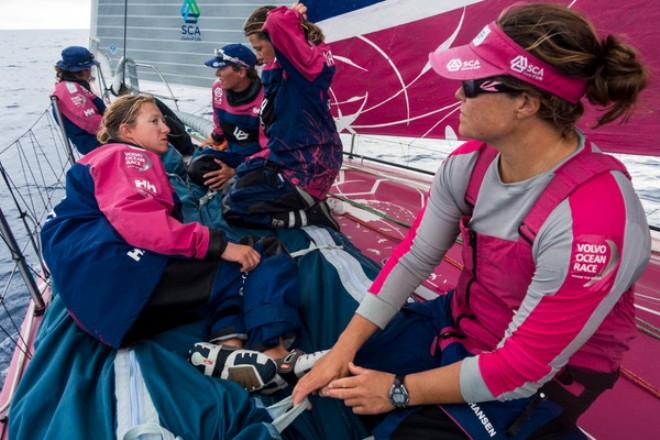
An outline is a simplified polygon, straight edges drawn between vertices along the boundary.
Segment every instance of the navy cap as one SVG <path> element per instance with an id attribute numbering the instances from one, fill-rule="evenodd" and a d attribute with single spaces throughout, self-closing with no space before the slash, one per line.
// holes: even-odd
<path id="1" fill-rule="evenodd" d="M 77 72 L 89 69 L 94 65 L 98 66 L 100 64 L 94 58 L 94 56 L 87 48 L 79 46 L 70 46 L 61 51 L 61 57 L 63 58 L 56 63 L 56 67 L 69 72 Z"/>
<path id="2" fill-rule="evenodd" d="M 205 62 L 205 65 L 216 69 L 224 67 L 228 65 L 232 65 L 245 68 L 254 68 L 256 64 L 256 56 L 249 48 L 241 44 L 230 44 L 216 50 L 216 56 L 213 58 Z"/>

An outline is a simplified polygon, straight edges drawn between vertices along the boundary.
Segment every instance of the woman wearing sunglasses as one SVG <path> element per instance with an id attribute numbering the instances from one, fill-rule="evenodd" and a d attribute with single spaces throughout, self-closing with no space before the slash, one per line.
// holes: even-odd
<path id="1" fill-rule="evenodd" d="M 256 58 L 253 52 L 247 47 L 241 44 L 229 44 L 217 50 L 215 56 L 206 62 L 206 66 L 216 69 L 217 80 L 212 86 L 212 102 L 214 121 L 214 129 L 206 143 L 207 148 L 198 151 L 189 166 L 188 173 L 195 183 L 217 190 L 223 187 L 235 173 L 235 168 L 254 154 L 266 147 L 266 139 L 262 129 L 260 129 L 259 114 L 263 99 L 263 89 L 261 81 L 255 68 Z"/>
<path id="2" fill-rule="evenodd" d="M 407 237 L 394 252 L 333 349 L 299 383 L 294 392 L 294 401 L 318 389 L 323 396 L 342 399 L 356 414 L 381 414 L 375 438 L 483 438 L 584 438 L 575 422 L 600 393 L 614 384 L 619 365 L 635 330 L 632 286 L 646 266 L 651 250 L 645 215 L 622 163 L 602 152 L 575 127 L 584 110 L 582 99 L 604 107 L 598 126 L 628 116 L 646 82 L 646 73 L 635 50 L 611 35 L 601 41 L 591 24 L 576 11 L 555 5 L 535 4 L 512 7 L 485 28 L 470 44 L 432 53 L 429 59 L 436 73 L 446 78 L 463 80 L 455 95 L 461 101 L 459 133 L 469 139 L 441 164 L 432 185 L 428 201 Z M 410 293 L 430 274 L 459 234 L 462 238 L 464 267 L 454 290 L 436 300 L 404 306 Z"/>

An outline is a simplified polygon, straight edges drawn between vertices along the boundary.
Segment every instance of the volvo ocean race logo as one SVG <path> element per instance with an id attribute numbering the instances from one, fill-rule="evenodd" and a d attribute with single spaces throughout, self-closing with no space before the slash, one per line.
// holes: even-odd
<path id="1" fill-rule="evenodd" d="M 188 40 L 201 41 L 201 33 L 197 23 L 200 16 L 200 10 L 195 0 L 184 0 L 180 10 L 181 15 L 185 23 L 181 27 L 181 40 Z"/>

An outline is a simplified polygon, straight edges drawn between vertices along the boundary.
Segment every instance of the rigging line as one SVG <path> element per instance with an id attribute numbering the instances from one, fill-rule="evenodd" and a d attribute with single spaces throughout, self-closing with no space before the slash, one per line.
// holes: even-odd
<path id="1" fill-rule="evenodd" d="M 27 159 L 22 145 L 19 140 L 20 147 L 19 148 L 19 156 L 21 167 L 23 173 L 24 179 L 28 174 L 26 171 L 26 167 Z M 32 207 L 31 213 L 36 213 L 36 208 L 33 197 L 29 190 L 29 184 L 26 183 L 26 187 L 28 188 L 28 199 L 31 203 L 30 204 Z M 26 181 L 36 182 L 36 177 L 31 167 L 28 164 L 27 168 L 30 172 L 31 178 L 30 180 L 26 179 Z M 26 205 L 27 207 L 27 202 L 23 199 Z M 22 198 L 22 194 L 18 191 Z M 42 203 L 44 202 L 42 196 Z"/>
<path id="2" fill-rule="evenodd" d="M 0 325 L 0 330 L 5 334 L 6 338 L 10 340 L 15 346 L 15 348 L 19 350 L 29 359 L 31 359 L 31 354 L 29 348 L 26 347 L 28 346 L 21 346 L 21 344 L 14 338 L 12 334 L 10 334 L 4 326 Z M 24 340 L 24 339 L 21 335 L 21 340 L 25 341 Z"/>
<path id="3" fill-rule="evenodd" d="M 43 146 L 37 137 L 33 135 L 31 138 L 31 142 L 33 143 L 33 148 L 35 151 L 35 156 L 40 153 L 49 169 L 53 176 L 57 176 L 57 171 L 56 171 Z M 39 165 L 41 165 L 41 161 L 38 161 Z M 44 186 L 45 184 L 45 178 L 44 180 Z M 37 152 L 38 149 L 38 154 Z"/>
<path id="4" fill-rule="evenodd" d="M 32 136 L 28 137 L 32 145 L 32 151 L 41 180 L 42 185 L 45 189 L 46 185 L 46 177 L 40 160 L 39 159 L 39 155 L 35 143 L 34 139 L 34 135 L 32 132 Z M 44 197 L 43 191 L 39 187 L 38 193 L 41 199 L 44 206 L 46 205 L 46 201 Z M 48 159 L 44 157 L 46 163 L 48 163 Z M 31 188 L 29 188 L 28 192 L 32 193 Z M 26 152 L 26 160 L 28 159 Z M 36 216 L 36 211 L 34 213 Z"/>
<path id="5" fill-rule="evenodd" d="M 645 333 L 657 339 L 660 339 L 660 333 L 654 331 L 645 327 L 638 325 L 637 324 L 637 328 L 640 332 Z"/>
<path id="6" fill-rule="evenodd" d="M 17 270 L 17 264 L 15 264 L 13 269 L 9 276 L 6 286 L 5 290 L 0 298 L 0 302 L 5 310 L 6 314 L 10 321 L 15 331 L 19 338 L 24 344 L 25 347 L 27 347 L 27 343 L 23 337 L 20 330 L 18 325 L 15 321 L 6 304 L 5 300 L 10 286 L 16 274 Z M 17 347 L 19 345 L 16 339 L 11 335 L 7 335 Z M 0 326 L 5 331 L 4 326 Z"/>
<path id="7" fill-rule="evenodd" d="M 652 384 L 647 381 L 635 373 L 621 365 L 620 372 L 624 377 L 649 393 L 658 399 L 660 399 L 660 390 Z"/>
<path id="8" fill-rule="evenodd" d="M 39 122 L 47 112 L 48 108 L 46 110 L 42 112 L 32 125 L 24 132 L 20 135 L 13 141 L 11 142 L 4 148 L 0 151 L 0 155 L 4 154 L 4 153 L 12 147 L 17 142 L 22 138 L 27 135 L 27 133 L 33 129 Z"/>
<path id="9" fill-rule="evenodd" d="M 638 321 L 640 324 L 645 326 L 657 332 L 660 332 L 660 327 L 658 327 L 643 319 L 638 317 L 635 317 L 636 321 Z"/>
<path id="10" fill-rule="evenodd" d="M 128 16 L 127 12 L 128 4 L 128 0 L 124 0 L 124 11 L 123 34 L 123 58 L 126 59 L 127 34 L 127 22 Z M 125 78 L 126 74 L 126 63 L 124 63 L 122 67 L 123 68 L 122 77 L 123 78 Z"/>
<path id="11" fill-rule="evenodd" d="M 636 326 L 638 330 L 651 336 L 657 339 L 660 339 L 660 328 L 657 327 L 637 317 L 636 318 L 637 324 Z"/>
<path id="12" fill-rule="evenodd" d="M 52 145 L 55 146 L 54 150 L 55 150 L 59 163 L 59 167 L 60 169 L 64 168 L 64 164 L 62 160 L 62 157 L 60 153 L 61 148 L 63 151 L 63 146 L 56 140 L 54 128 L 53 123 L 52 117 L 49 113 L 47 129 L 48 127 Z"/>

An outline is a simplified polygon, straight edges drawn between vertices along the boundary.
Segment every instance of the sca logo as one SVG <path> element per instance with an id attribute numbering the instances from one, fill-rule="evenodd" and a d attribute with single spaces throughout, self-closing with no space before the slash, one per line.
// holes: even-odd
<path id="1" fill-rule="evenodd" d="M 539 81 L 543 81 L 544 75 L 544 68 L 536 66 L 530 63 L 526 57 L 522 55 L 519 55 L 510 61 L 510 69 L 514 71 L 537 80 Z"/>
<path id="2" fill-rule="evenodd" d="M 181 15 L 184 21 L 184 25 L 181 25 L 181 40 L 188 40 L 201 41 L 201 32 L 197 23 L 200 16 L 200 10 L 197 4 L 196 0 L 184 0 L 180 10 Z"/>

